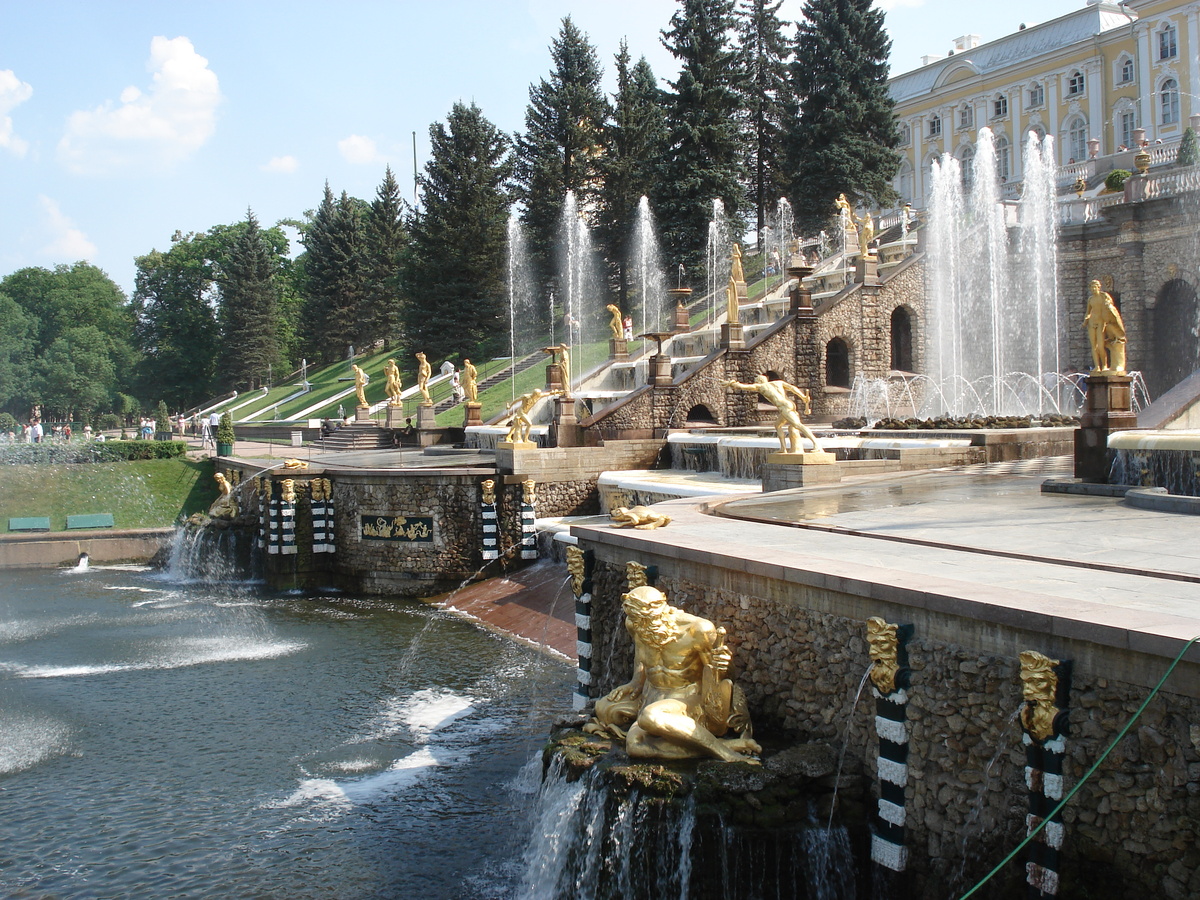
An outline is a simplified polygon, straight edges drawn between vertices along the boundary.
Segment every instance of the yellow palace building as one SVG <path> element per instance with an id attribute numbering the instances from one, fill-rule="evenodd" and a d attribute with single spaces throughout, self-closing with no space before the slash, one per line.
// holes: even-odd
<path id="1" fill-rule="evenodd" d="M 901 137 L 901 167 L 894 183 L 903 200 L 920 209 L 927 204 L 930 164 L 946 152 L 967 163 L 973 159 L 980 129 L 990 127 L 996 139 L 997 163 L 1007 196 L 1015 197 L 1022 178 L 1021 147 L 1028 132 L 1053 136 L 1060 166 L 1059 184 L 1069 185 L 1081 176 L 1090 180 L 1113 168 L 1132 169 L 1136 146 L 1144 141 L 1155 165 L 1173 162 L 1184 127 L 1200 125 L 1200 3 L 1175 0 L 1131 0 L 1121 3 L 1094 0 L 1076 11 L 984 43 L 977 34 L 959 37 L 949 55 L 924 58 L 920 68 L 893 77 L 889 82 Z"/>

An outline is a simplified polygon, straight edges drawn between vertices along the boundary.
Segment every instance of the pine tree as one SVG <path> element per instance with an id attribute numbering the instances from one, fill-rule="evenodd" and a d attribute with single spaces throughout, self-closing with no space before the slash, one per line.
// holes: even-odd
<path id="1" fill-rule="evenodd" d="M 366 253 L 368 262 L 366 307 L 364 317 L 368 320 L 372 337 L 393 344 L 399 340 L 401 327 L 400 267 L 404 248 L 408 239 L 403 219 L 404 204 L 400 197 L 399 187 L 389 166 L 366 215 Z"/>
<path id="2" fill-rule="evenodd" d="M 304 235 L 307 254 L 304 265 L 306 310 L 305 321 L 305 343 L 310 357 L 327 364 L 343 358 L 350 346 L 360 346 L 376 338 L 368 333 L 371 326 L 366 308 L 368 266 L 362 202 L 343 193 L 336 202 L 327 182 L 322 202 Z"/>
<path id="3" fill-rule="evenodd" d="M 229 248 L 217 271 L 217 279 L 221 289 L 220 322 L 222 355 L 219 376 L 225 386 L 241 390 L 265 384 L 282 361 L 277 335 L 277 324 L 279 316 L 278 289 L 275 278 L 277 264 L 252 211 L 248 210 L 245 226 Z"/>
<path id="4" fill-rule="evenodd" d="M 804 22 L 799 23 L 790 73 L 791 92 L 798 105 L 788 130 L 786 158 L 792 178 L 789 192 L 799 228 L 813 232 L 824 226 L 834 209 L 834 201 L 841 192 L 853 201 L 891 202 L 896 196 L 891 183 L 900 161 L 894 150 L 898 143 L 891 98 L 887 88 L 889 40 L 883 28 L 884 12 L 872 8 L 872 0 L 807 0 Z"/>
<path id="5" fill-rule="evenodd" d="M 744 169 L 738 122 L 740 103 L 737 88 L 740 79 L 736 55 L 730 43 L 734 0 L 681 0 L 681 7 L 671 18 L 671 29 L 662 33 L 663 44 L 681 62 L 681 72 L 667 99 L 668 142 L 656 180 L 655 206 L 664 248 L 670 263 L 683 262 L 690 270 L 701 267 L 714 198 L 722 199 L 727 215 L 737 219 L 745 205 L 742 184 Z"/>
<path id="6" fill-rule="evenodd" d="M 568 190 L 575 192 L 579 209 L 592 210 L 602 182 L 603 131 L 608 115 L 608 106 L 601 87 L 602 70 L 595 48 L 567 16 L 563 19 L 559 35 L 551 44 L 552 69 L 549 79 L 532 86 L 525 121 L 525 132 L 518 137 L 515 162 L 519 197 L 524 204 L 523 221 L 529 232 L 529 247 L 536 264 L 545 274 L 557 237 L 564 196 Z"/>
<path id="7" fill-rule="evenodd" d="M 787 89 L 787 61 L 791 51 L 777 14 L 783 0 L 745 0 L 743 7 L 737 11 L 738 51 L 744 79 L 741 85 L 745 118 L 747 156 L 746 163 L 749 174 L 749 201 L 755 212 L 756 234 L 760 236 L 767 222 L 767 211 L 783 193 L 787 180 L 782 168 L 781 141 L 785 97 Z"/>
<path id="8" fill-rule="evenodd" d="M 596 220 L 597 232 L 606 257 L 616 267 L 622 308 L 626 308 L 627 279 L 624 269 L 635 212 L 641 196 L 651 194 L 654 182 L 655 166 L 663 151 L 666 139 L 660 90 L 650 65 L 643 56 L 631 69 L 627 44 L 622 40 L 616 59 L 617 89 L 614 99 L 612 119 L 606 128 L 605 144 L 609 150 L 602 160 L 603 183 Z"/>
<path id="9" fill-rule="evenodd" d="M 497 352 L 507 345 L 506 232 L 512 164 L 509 140 L 476 107 L 455 103 L 445 123 L 436 123 L 430 127 L 431 156 L 419 181 L 422 208 L 412 217 L 404 271 L 406 293 L 410 300 L 403 308 L 404 337 L 408 356 L 423 350 L 434 365 L 454 353 L 476 358 Z"/>

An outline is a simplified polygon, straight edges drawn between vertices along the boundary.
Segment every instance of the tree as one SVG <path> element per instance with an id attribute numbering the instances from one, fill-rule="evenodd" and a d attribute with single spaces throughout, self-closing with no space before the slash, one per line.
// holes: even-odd
<path id="1" fill-rule="evenodd" d="M 1177 153 L 1176 163 L 1181 166 L 1190 166 L 1200 163 L 1200 147 L 1197 140 L 1196 132 L 1191 128 L 1185 128 Z"/>
<path id="2" fill-rule="evenodd" d="M 738 127 L 740 105 L 738 59 L 730 44 L 734 0 L 681 0 L 681 7 L 672 15 L 670 30 L 662 33 L 662 43 L 681 63 L 681 72 L 667 99 L 669 138 L 656 181 L 655 206 L 659 219 L 663 245 L 672 262 L 682 262 L 690 268 L 698 268 L 704 259 L 705 242 L 714 199 L 722 199 L 727 215 L 737 219 L 744 206 L 742 147 Z"/>
<path id="3" fill-rule="evenodd" d="M 616 59 L 617 89 L 614 99 L 612 118 L 606 128 L 605 143 L 608 149 L 601 166 L 603 178 L 596 226 L 607 259 L 616 264 L 623 304 L 627 291 L 625 265 L 635 210 L 642 196 L 651 194 L 654 182 L 655 166 L 664 149 L 666 138 L 660 92 L 651 67 L 643 56 L 631 69 L 627 44 L 622 40 Z"/>
<path id="4" fill-rule="evenodd" d="M 737 19 L 739 66 L 744 76 L 741 84 L 747 141 L 746 165 L 749 173 L 749 201 L 755 212 L 756 235 L 761 235 L 767 221 L 767 210 L 783 193 L 788 179 L 782 169 L 781 140 L 784 115 L 784 99 L 787 89 L 787 59 L 791 51 L 777 14 L 783 0 L 744 0 L 744 4 L 736 13 Z"/>
<path id="5" fill-rule="evenodd" d="M 221 329 L 221 355 L 219 377 L 222 383 L 231 388 L 244 389 L 266 383 L 274 369 L 283 362 L 277 335 L 279 307 L 276 279 L 277 263 L 252 211 L 248 210 L 247 220 L 217 266 L 216 277 L 221 289 L 220 323 Z"/>
<path id="6" fill-rule="evenodd" d="M 790 73 L 791 94 L 798 105 L 792 108 L 786 155 L 792 181 L 789 191 L 798 227 L 813 232 L 822 227 L 834 211 L 834 201 L 841 192 L 855 200 L 887 204 L 897 196 L 890 182 L 898 170 L 899 158 L 894 151 L 899 139 L 887 84 L 890 42 L 883 28 L 884 12 L 872 8 L 872 0 L 809 0 L 805 8 L 805 20 L 799 23 Z"/>
<path id="7" fill-rule="evenodd" d="M 404 222 L 404 206 L 397 183 L 389 166 L 366 215 L 367 292 L 364 317 L 368 322 L 372 338 L 385 340 L 390 344 L 399 341 L 401 329 L 401 287 L 400 266 L 408 237 Z"/>
<path id="8" fill-rule="evenodd" d="M 544 269 L 557 239 L 563 199 L 568 190 L 575 192 L 579 209 L 592 210 L 601 185 L 601 163 L 604 150 L 604 125 L 608 116 L 608 106 L 601 87 L 602 69 L 595 49 L 568 16 L 562 20 L 559 36 L 550 44 L 553 68 L 548 81 L 544 79 L 530 88 L 524 133 L 517 138 L 515 172 L 518 194 L 524 205 L 523 221 L 529 230 L 529 248 L 537 264 Z"/>
<path id="9" fill-rule="evenodd" d="M 405 264 L 405 284 L 410 301 L 404 308 L 405 339 L 409 354 L 424 350 L 432 362 L 467 350 L 472 355 L 494 353 L 506 345 L 507 324 L 505 282 L 506 222 L 513 165 L 509 153 L 510 141 L 473 105 L 455 104 L 445 122 L 430 126 L 431 156 L 419 181 L 422 203 L 410 226 L 411 240 Z"/>
<path id="10" fill-rule="evenodd" d="M 305 287 L 304 344 L 311 358 L 327 363 L 343 358 L 350 345 L 362 345 L 369 323 L 364 327 L 367 262 L 362 203 L 344 193 L 335 201 L 327 182 L 323 199 L 303 237 L 307 253 L 304 265 Z"/>
<path id="11" fill-rule="evenodd" d="M 154 250 L 136 259 L 137 270 L 132 305 L 135 318 L 134 336 L 141 353 L 137 366 L 138 391 L 144 396 L 158 395 L 177 408 L 186 408 L 196 403 L 211 390 L 215 368 L 218 338 L 216 320 L 217 295 L 212 277 L 211 241 L 208 235 L 183 235 L 176 231 L 169 251 Z"/>
<path id="12" fill-rule="evenodd" d="M 66 419 L 77 417 L 88 420 L 93 410 L 109 408 L 118 384 L 118 369 L 112 353 L 110 340 L 98 327 L 89 324 L 64 329 L 44 351 L 34 368 L 33 388 L 38 402 L 42 404 L 46 413 Z"/>
<path id="13" fill-rule="evenodd" d="M 33 359 L 33 336 L 36 330 L 35 323 L 16 302 L 6 295 L 0 293 L 0 408 L 5 408 L 19 417 L 28 411 L 30 391 L 30 365 Z"/>

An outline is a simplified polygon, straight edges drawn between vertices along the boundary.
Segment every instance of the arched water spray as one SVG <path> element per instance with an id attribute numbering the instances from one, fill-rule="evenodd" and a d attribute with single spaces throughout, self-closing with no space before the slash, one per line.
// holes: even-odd
<path id="1" fill-rule="evenodd" d="M 635 320 L 639 323 L 638 333 L 664 330 L 662 308 L 665 291 L 665 280 L 662 268 L 659 248 L 653 216 L 647 196 L 642 196 L 639 201 L 633 236 L 633 255 L 632 268 L 638 297 L 636 307 L 638 314 Z"/>
<path id="2" fill-rule="evenodd" d="M 510 362 L 512 394 L 514 400 L 516 390 L 517 326 L 518 316 L 526 312 L 533 313 L 532 295 L 528 267 L 528 256 L 526 251 L 524 237 L 517 215 L 514 213 L 509 216 L 507 227 L 508 249 L 508 291 L 510 338 Z"/>
<path id="3" fill-rule="evenodd" d="M 1048 374 L 1061 371 L 1060 311 L 1057 290 L 1057 238 L 1058 218 L 1055 213 L 1056 171 L 1053 136 L 1047 136 L 1039 142 L 1037 134 L 1031 130 L 1027 136 L 1023 156 L 1024 189 L 1020 206 L 1021 220 L 1020 248 L 1028 278 L 1024 290 L 1037 299 L 1036 318 L 1037 375 L 1043 382 Z"/>
<path id="4" fill-rule="evenodd" d="M 786 198 L 780 197 L 777 203 L 776 214 L 776 235 L 778 256 L 777 263 L 782 280 L 787 280 L 786 270 L 790 261 L 791 247 L 795 239 L 794 232 L 794 217 L 791 205 Z"/>

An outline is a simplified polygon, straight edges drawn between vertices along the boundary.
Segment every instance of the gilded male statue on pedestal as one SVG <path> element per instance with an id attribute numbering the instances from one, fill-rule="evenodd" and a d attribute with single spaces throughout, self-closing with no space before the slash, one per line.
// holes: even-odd
<path id="1" fill-rule="evenodd" d="M 776 426 L 776 431 L 780 441 L 781 451 L 794 454 L 801 453 L 803 449 L 800 444 L 801 435 L 811 441 L 815 451 L 822 451 L 820 443 L 815 435 L 802 421 L 791 395 L 803 402 L 805 415 L 811 414 L 811 398 L 807 392 L 782 380 L 771 381 L 764 375 L 757 375 L 753 383 L 742 383 L 735 380 L 728 380 L 721 382 L 725 387 L 738 390 L 757 392 L 766 400 L 776 406 L 779 416 Z"/>
<path id="2" fill-rule="evenodd" d="M 357 405 L 360 408 L 368 408 L 368 403 L 365 396 L 365 387 L 370 382 L 370 377 L 361 367 L 356 364 L 352 364 L 352 371 L 354 376 Z"/>
<path id="3" fill-rule="evenodd" d="M 432 374 L 432 368 L 430 364 L 427 360 L 425 352 L 416 352 L 415 357 L 418 361 L 417 386 L 423 398 L 421 405 L 428 407 L 433 406 L 428 387 L 428 382 Z"/>
<path id="4" fill-rule="evenodd" d="M 1096 374 L 1125 374 L 1126 334 L 1122 317 L 1111 295 L 1103 291 L 1100 281 L 1094 279 L 1091 283 L 1084 322 L 1091 347 L 1094 367 Z"/>
<path id="5" fill-rule="evenodd" d="M 396 362 L 394 358 L 388 360 L 384 368 L 386 382 L 385 391 L 389 399 L 389 405 L 393 407 L 400 407 L 402 403 L 402 387 L 400 373 Z"/>
<path id="6" fill-rule="evenodd" d="M 725 761 L 758 763 L 750 754 L 761 754 L 761 746 L 754 740 L 744 693 L 725 676 L 732 655 L 725 643 L 725 629 L 716 627 L 712 622 L 669 605 L 664 594 L 653 586 L 640 586 L 622 596 L 626 628 L 634 642 L 634 666 L 632 679 L 596 702 L 595 716 L 583 730 L 625 739 L 626 751 L 633 757 L 667 759 L 714 757 Z"/>

